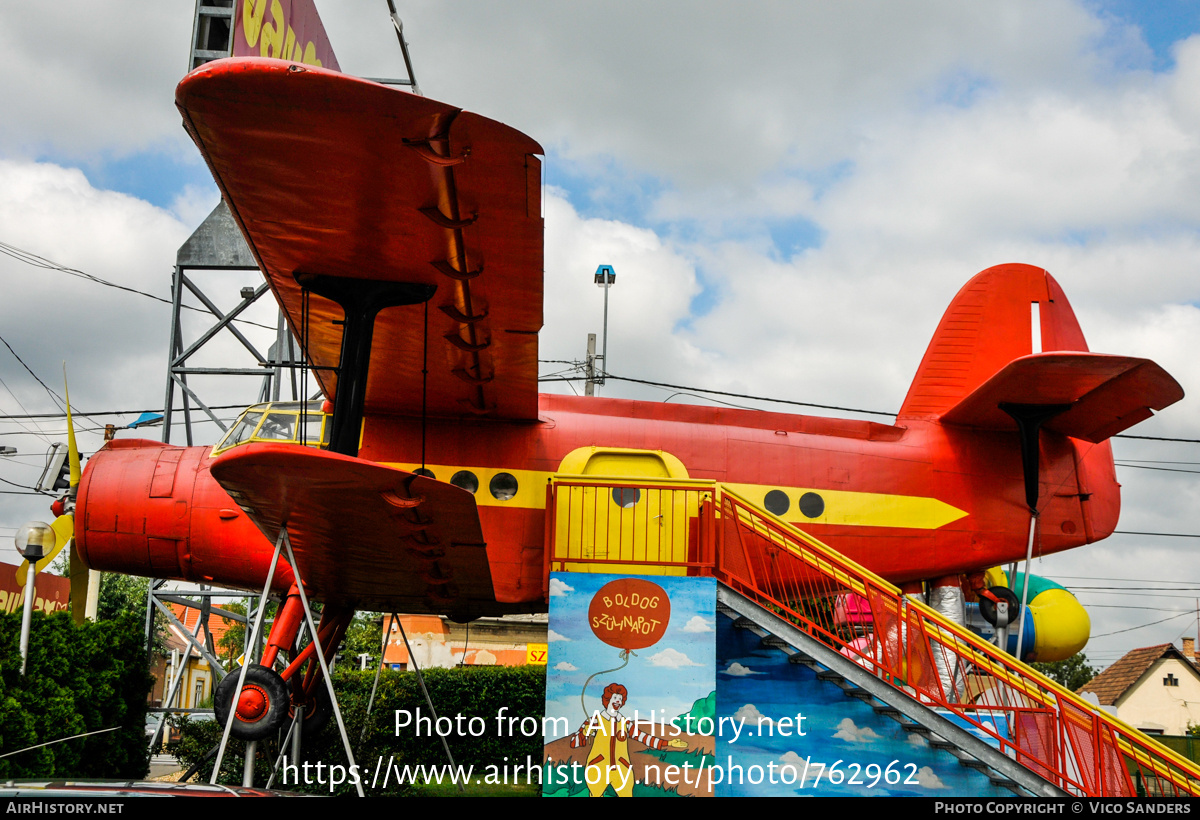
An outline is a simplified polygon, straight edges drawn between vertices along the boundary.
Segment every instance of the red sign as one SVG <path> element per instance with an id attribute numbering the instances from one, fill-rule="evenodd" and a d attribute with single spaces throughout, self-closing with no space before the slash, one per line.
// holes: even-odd
<path id="1" fill-rule="evenodd" d="M 67 609 L 70 591 L 70 582 L 67 578 L 45 572 L 36 574 L 34 609 L 48 613 Z M 19 612 L 23 606 L 24 588 L 16 582 L 17 565 L 0 562 L 0 612 Z"/>
<path id="2" fill-rule="evenodd" d="M 341 71 L 315 6 L 313 0 L 236 0 L 232 55 L 236 57 L 266 57 L 286 60 Z"/>
<path id="3" fill-rule="evenodd" d="M 606 644 L 628 650 L 646 648 L 658 642 L 664 635 L 670 619 L 671 606 L 666 592 L 656 584 L 639 578 L 624 578 L 610 582 L 597 591 L 590 603 L 588 617 L 593 633 Z"/>

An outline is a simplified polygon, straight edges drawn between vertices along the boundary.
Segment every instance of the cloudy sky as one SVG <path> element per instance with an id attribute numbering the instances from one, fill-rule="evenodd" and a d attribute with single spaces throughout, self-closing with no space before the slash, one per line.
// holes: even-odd
<path id="1" fill-rule="evenodd" d="M 802 401 L 894 412 L 946 303 L 971 275 L 994 264 L 1019 260 L 1051 269 L 1072 301 L 1093 350 L 1154 358 L 1193 395 L 1200 395 L 1200 195 L 1200 6 L 1180 0 L 1042 0 L 993 4 L 953 2 L 733 3 L 702 2 L 454 4 L 399 2 L 423 92 L 507 123 L 537 138 L 546 147 L 546 326 L 541 337 L 542 359 L 581 358 L 587 331 L 600 331 L 602 302 L 590 276 L 602 261 L 619 272 L 610 307 L 610 372 L 631 377 Z M 193 2 L 106 4 L 107 18 L 82 2 L 30 3 L 0 0 L 0 244 L 166 299 L 176 249 L 217 201 L 217 194 L 173 107 L 173 89 L 186 68 Z M 54 413 L 58 407 L 15 356 L 57 391 L 67 361 L 75 405 L 88 412 L 162 407 L 170 309 L 161 302 L 0 255 L 0 349 L 0 415 Z M 1200 574 L 1195 538 L 1119 535 L 1104 544 L 1043 560 L 1033 569 L 1077 588 L 1124 584 L 1152 590 L 1078 590 L 1094 617 L 1090 657 L 1108 664 L 1126 649 L 1193 635 Z M 1116 446 L 1125 493 L 1123 531 L 1200 534 L 1200 444 L 1121 441 Z M 404 68 L 381 0 L 317 1 L 343 70 L 365 77 L 397 77 Z M 31 485 L 61 420 L 0 420 L 0 441 L 20 451 L 0 464 L 3 481 Z M 28 519 L 48 517 L 44 501 L 6 483 L 0 496 L 0 539 Z M 1132 433 L 1200 440 L 1190 397 Z M 257 379 L 199 385 L 213 404 L 247 403 L 257 397 Z M 652 400 L 697 401 L 671 391 L 610 382 L 603 394 Z M 231 307 L 254 274 L 208 280 L 219 306 Z M 242 365 L 230 339 L 209 360 Z M 133 420 L 128 416 L 89 417 L 84 428 Z M 249 325 L 247 334 L 264 347 L 272 334 Z M 101 438 L 87 431 L 80 444 L 93 451 Z M 273 325 L 266 307 L 249 318 Z"/>

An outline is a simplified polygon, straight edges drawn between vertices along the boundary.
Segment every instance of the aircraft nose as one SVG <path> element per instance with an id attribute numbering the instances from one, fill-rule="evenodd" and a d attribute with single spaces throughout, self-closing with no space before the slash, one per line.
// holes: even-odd
<path id="1" fill-rule="evenodd" d="M 211 583 L 218 574 L 222 586 L 260 590 L 273 548 L 207 472 L 208 447 L 179 447 L 146 440 L 114 440 L 90 459 L 80 483 L 76 509 L 76 542 L 81 559 L 92 569 L 149 577 Z M 276 573 L 276 586 L 286 590 L 293 580 L 290 568 L 283 564 Z"/>

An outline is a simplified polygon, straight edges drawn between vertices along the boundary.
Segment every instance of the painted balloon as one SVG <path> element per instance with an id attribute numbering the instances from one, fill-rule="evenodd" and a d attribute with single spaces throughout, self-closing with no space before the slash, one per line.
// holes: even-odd
<path id="1" fill-rule="evenodd" d="M 594 634 L 606 644 L 626 650 L 642 649 L 657 643 L 664 635 L 670 620 L 671 605 L 668 595 L 660 586 L 644 579 L 622 578 L 608 583 L 594 594 L 588 610 L 589 623 Z"/>

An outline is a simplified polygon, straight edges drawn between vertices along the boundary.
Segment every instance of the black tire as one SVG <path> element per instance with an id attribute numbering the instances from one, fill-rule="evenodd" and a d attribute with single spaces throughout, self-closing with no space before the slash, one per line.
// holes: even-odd
<path id="1" fill-rule="evenodd" d="M 281 677 L 273 670 L 257 664 L 251 664 L 247 669 L 242 698 L 242 707 L 246 712 L 239 711 L 234 718 L 230 733 L 233 737 L 243 740 L 260 740 L 273 735 L 286 720 L 289 706 L 287 686 Z M 214 694 L 214 709 L 217 720 L 223 728 L 229 715 L 240 672 L 240 667 L 230 671 L 217 687 Z"/>
<path id="2" fill-rule="evenodd" d="M 316 694 L 313 699 L 313 703 L 306 705 L 301 737 L 303 741 L 314 737 L 322 731 L 329 722 L 333 712 L 331 700 L 324 680 L 318 683 Z M 288 720 L 294 720 L 295 708 L 289 704 L 288 715 Z"/>
<path id="3" fill-rule="evenodd" d="M 988 590 L 998 598 L 1007 601 L 1009 609 L 1009 625 L 1017 623 L 1020 612 L 1020 604 L 1014 592 L 1006 587 L 993 586 Z M 996 605 L 986 597 L 980 596 L 979 601 L 980 615 L 991 625 L 995 628 L 997 621 Z"/>

